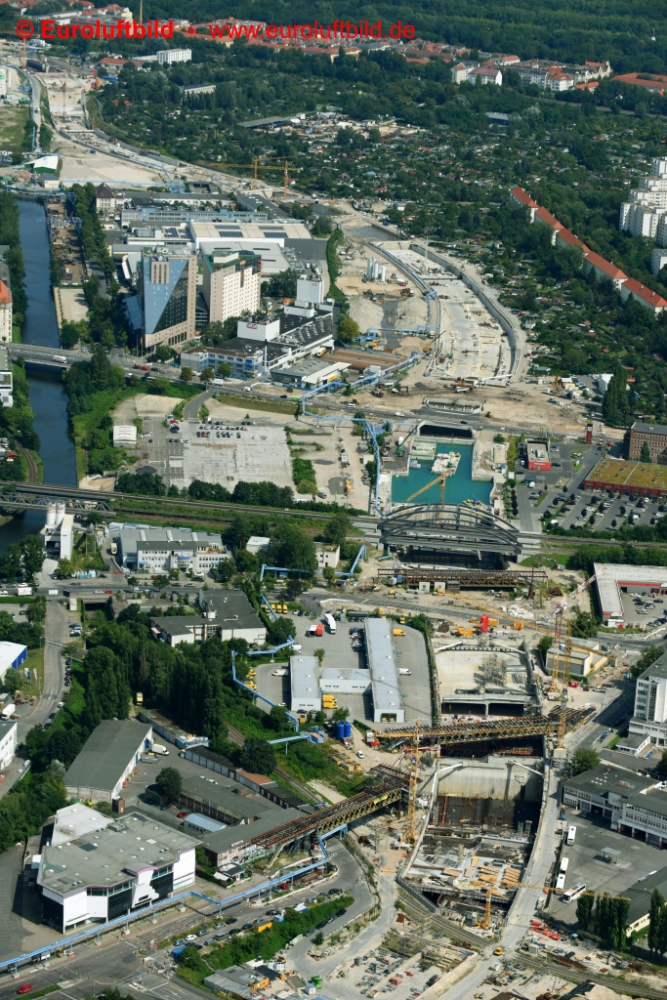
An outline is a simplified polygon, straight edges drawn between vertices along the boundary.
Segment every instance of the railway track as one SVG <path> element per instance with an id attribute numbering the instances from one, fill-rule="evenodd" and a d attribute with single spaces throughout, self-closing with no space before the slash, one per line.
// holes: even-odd
<path id="1" fill-rule="evenodd" d="M 330 520 L 330 513 L 303 510 L 298 508 L 281 508 L 219 502 L 209 502 L 180 498 L 156 497 L 113 492 L 105 492 L 90 490 L 82 490 L 75 487 L 52 486 L 45 484 L 18 484 L 7 481 L 0 481 L 0 490 L 7 488 L 17 494 L 29 494 L 44 498 L 42 503 L 35 506 L 46 506 L 50 500 L 54 502 L 72 500 L 95 503 L 119 501 L 135 502 L 139 504 L 159 503 L 161 507 L 182 508 L 186 507 L 195 510 L 217 512 L 227 509 L 230 513 L 239 512 L 302 518 L 306 516 L 316 520 Z M 376 525 L 376 519 L 362 514 L 354 514 L 354 520 L 366 522 L 370 525 Z M 0 505 L 2 505 L 2 496 L 0 492 Z"/>

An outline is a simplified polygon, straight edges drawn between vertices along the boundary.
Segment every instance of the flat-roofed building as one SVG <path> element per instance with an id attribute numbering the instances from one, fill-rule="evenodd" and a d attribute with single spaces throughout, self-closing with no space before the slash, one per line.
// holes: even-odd
<path id="1" fill-rule="evenodd" d="M 152 736 L 152 727 L 134 720 L 103 720 L 93 731 L 66 773 L 63 781 L 68 797 L 110 803 L 119 797 L 124 783 L 139 762 L 141 754 L 150 744 Z"/>
<path id="2" fill-rule="evenodd" d="M 317 657 L 312 656 L 290 656 L 290 665 L 291 707 L 292 712 L 316 712 L 321 710 L 322 704 L 320 690 L 318 663 Z"/>
<path id="3" fill-rule="evenodd" d="M 61 934 L 89 924 L 103 924 L 164 899 L 195 881 L 195 852 L 200 840 L 137 812 L 111 818 L 80 804 L 57 811 L 54 831 L 57 841 L 43 847 L 36 883 L 42 898 L 43 921 Z"/>
<path id="4" fill-rule="evenodd" d="M 528 441 L 526 445 L 527 461 L 527 469 L 537 471 L 549 471 L 551 468 L 551 461 L 549 451 L 549 445 L 548 441 Z"/>
<path id="5" fill-rule="evenodd" d="M 114 537 L 118 547 L 118 559 L 122 567 L 132 570 L 154 573 L 167 572 L 172 569 L 191 570 L 196 574 L 205 574 L 229 554 L 220 534 L 183 528 L 150 527 L 136 528 L 122 527 Z"/>
<path id="6" fill-rule="evenodd" d="M 9 766 L 15 755 L 18 743 L 18 723 L 10 720 L 0 720 L 0 770 L 3 770 Z"/>
<path id="7" fill-rule="evenodd" d="M 245 593 L 239 590 L 231 591 L 206 592 L 199 591 L 199 604 L 202 614 L 174 616 L 157 616 L 151 619 L 151 630 L 155 638 L 171 646 L 183 644 L 195 644 L 214 636 L 223 641 L 239 638 L 243 639 L 251 645 L 262 645 L 266 640 L 266 629 L 261 619 L 250 603 Z"/>
<path id="8" fill-rule="evenodd" d="M 602 618 L 605 623 L 623 623 L 624 612 L 621 594 L 649 595 L 658 596 L 667 594 L 667 567 L 639 566 L 628 564 L 604 564 L 594 563 L 596 583 Z"/>
<path id="9" fill-rule="evenodd" d="M 395 659 L 393 634 L 388 619 L 368 617 L 364 624 L 366 639 L 367 660 L 370 668 L 373 705 L 373 719 L 375 723 L 390 722 L 405 722 L 405 715 L 398 680 L 398 671 Z"/>
<path id="10" fill-rule="evenodd" d="M 11 361 L 6 347 L 0 347 L 0 405 L 9 408 L 13 407 L 13 377 Z"/>

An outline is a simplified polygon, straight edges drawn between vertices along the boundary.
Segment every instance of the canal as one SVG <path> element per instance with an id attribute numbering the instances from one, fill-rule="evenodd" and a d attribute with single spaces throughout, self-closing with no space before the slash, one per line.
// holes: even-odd
<path id="1" fill-rule="evenodd" d="M 50 252 L 45 211 L 42 203 L 19 199 L 19 227 L 25 265 L 25 280 L 28 304 L 22 339 L 24 343 L 59 348 L 59 339 L 55 308 L 50 283 Z M 44 465 L 44 481 L 50 484 L 77 486 L 75 450 L 69 431 L 67 411 L 67 398 L 59 374 L 50 374 L 28 368 L 30 401 L 34 414 L 34 428 L 40 439 L 40 456 Z M 0 527 L 0 552 L 5 552 L 9 544 L 18 541 L 27 534 L 38 530 L 44 525 L 44 515 L 38 511 L 29 511 Z"/>

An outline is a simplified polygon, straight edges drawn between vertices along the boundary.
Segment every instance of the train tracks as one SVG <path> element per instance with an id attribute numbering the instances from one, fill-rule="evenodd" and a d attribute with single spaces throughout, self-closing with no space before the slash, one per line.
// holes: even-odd
<path id="1" fill-rule="evenodd" d="M 311 801 L 316 798 L 316 793 L 305 784 L 288 772 L 277 766 L 274 770 L 275 774 L 307 800 Z M 240 746 L 244 746 L 245 738 L 241 732 L 235 728 L 228 725 L 228 736 L 230 740 Z"/>

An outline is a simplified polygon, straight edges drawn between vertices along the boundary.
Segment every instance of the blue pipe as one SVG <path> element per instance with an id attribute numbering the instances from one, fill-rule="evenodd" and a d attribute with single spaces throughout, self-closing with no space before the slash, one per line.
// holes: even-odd
<path id="1" fill-rule="evenodd" d="M 177 895 L 151 905 L 150 909 L 144 909 L 137 913 L 124 915 L 100 925 L 95 925 L 90 929 L 67 937 L 34 951 L 0 962 L 0 970 L 13 966 L 18 972 L 18 965 L 51 952 L 69 947 L 88 938 L 104 933 L 115 927 L 126 925 L 131 921 L 145 918 L 150 914 L 193 896 L 219 908 L 219 913 L 225 907 L 265 891 L 288 880 L 292 881 L 296 878 L 322 867 L 329 862 L 330 856 L 324 844 L 325 839 L 339 832 L 347 832 L 347 824 L 342 825 L 321 835 L 316 836 L 323 855 L 322 859 L 279 878 L 271 880 L 236 894 L 222 901 L 214 899 L 194 890 L 187 890 Z"/>

